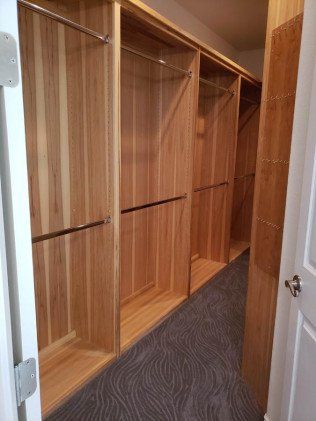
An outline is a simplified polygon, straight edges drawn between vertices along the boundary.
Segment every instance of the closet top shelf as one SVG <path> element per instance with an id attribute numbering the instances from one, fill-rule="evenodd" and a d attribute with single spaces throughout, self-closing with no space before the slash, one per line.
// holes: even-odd
<path id="1" fill-rule="evenodd" d="M 98 39 L 107 45 L 109 43 L 110 39 L 108 34 L 104 35 L 83 26 L 64 17 L 42 7 L 36 4 L 30 2 L 26 0 L 18 0 L 18 3 L 22 6 L 35 12 L 41 14 L 54 20 L 67 26 L 85 33 Z"/>
<path id="2" fill-rule="evenodd" d="M 180 38 L 194 48 L 200 49 L 201 53 L 207 55 L 224 67 L 229 71 L 233 72 L 237 75 L 241 75 L 245 79 L 259 88 L 261 87 L 261 80 L 256 76 L 233 61 L 217 51 L 199 39 L 160 14 L 139 0 L 121 0 L 122 9 L 136 16 L 144 17 L 148 20 L 155 26 L 160 28 Z"/>
<path id="3" fill-rule="evenodd" d="M 122 46 L 121 48 L 125 51 L 126 51 L 132 54 L 136 55 L 160 65 L 171 69 L 179 72 L 185 75 L 190 78 L 192 77 L 192 71 L 190 70 L 186 70 L 168 63 L 165 61 L 161 59 L 156 58 L 139 51 L 131 48 L 127 46 Z"/>

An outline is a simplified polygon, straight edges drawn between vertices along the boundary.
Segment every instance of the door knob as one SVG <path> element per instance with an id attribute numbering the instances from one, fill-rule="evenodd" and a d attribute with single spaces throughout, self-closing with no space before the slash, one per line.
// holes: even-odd
<path id="1" fill-rule="evenodd" d="M 290 289 L 291 294 L 295 297 L 297 297 L 301 291 L 302 289 L 302 281 L 300 276 L 295 274 L 292 280 L 286 280 L 285 282 L 285 286 Z"/>

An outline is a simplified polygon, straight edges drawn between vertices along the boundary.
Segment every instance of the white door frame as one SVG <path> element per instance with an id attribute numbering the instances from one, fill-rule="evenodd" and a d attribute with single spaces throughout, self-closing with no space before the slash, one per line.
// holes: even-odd
<path id="1" fill-rule="evenodd" d="M 38 362 L 35 303 L 32 258 L 32 250 L 29 207 L 26 149 L 21 74 L 17 12 L 17 0 L 0 0 L 0 31 L 9 33 L 17 40 L 18 51 L 19 83 L 17 87 L 0 87 L 0 163 L 5 239 L 5 243 L 11 314 L 13 353 L 13 361 L 17 363 L 32 357 Z M 29 421 L 36 421 L 41 419 L 40 397 L 38 371 L 37 364 L 37 378 L 38 386 L 36 391 L 19 409 L 19 419 L 25 419 Z M 12 395 L 12 390 L 8 390 L 8 396 Z M 7 385 L 9 389 L 13 386 L 9 384 Z M 13 367 L 6 367 L 13 370 Z M 4 244 L 0 244 L 1 249 Z"/>
<path id="2" fill-rule="evenodd" d="M 2 205 L 1 182 L 0 184 L 0 368 L 0 419 L 16 421 L 17 419 L 17 411 L 15 391 L 15 387 L 13 369 L 14 364 L 13 359 L 12 340 L 11 325 L 10 308 L 7 271 L 5 243 L 3 214 L 2 209 Z"/>
<path id="3" fill-rule="evenodd" d="M 292 376 L 291 363 L 294 352 L 297 318 L 297 307 L 289 292 L 284 286 L 284 280 L 293 278 L 296 251 L 299 215 L 300 209 L 307 134 L 309 125 L 310 110 L 311 102 L 316 102 L 316 95 L 312 95 L 312 85 L 316 86 L 316 4 L 315 0 L 305 0 L 302 38 L 295 107 L 287 194 L 281 262 L 275 326 L 267 412 L 266 419 L 272 421 L 284 421 L 288 419 L 290 385 Z"/>

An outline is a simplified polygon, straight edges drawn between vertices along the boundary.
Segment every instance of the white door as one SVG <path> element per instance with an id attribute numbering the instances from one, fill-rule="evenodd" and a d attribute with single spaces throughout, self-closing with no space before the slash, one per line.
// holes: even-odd
<path id="1" fill-rule="evenodd" d="M 1 32 L 9 33 L 16 41 L 18 49 L 18 64 L 19 82 L 16 87 L 10 87 L 0 86 L 0 163 L 2 199 L 3 210 L 4 230 L 5 241 L 0 234 L 0 251 L 5 247 L 7 274 L 7 281 L 4 277 L 3 260 L 1 262 L 2 276 L 0 284 L 0 301 L 0 311 L 5 310 L 4 319 L 0 318 L 0 331 L 7 343 L 0 343 L 1 353 L 1 371 L 0 382 L 5 371 L 8 373 L 8 380 L 7 387 L 2 398 L 11 400 L 15 393 L 12 378 L 13 369 L 10 347 L 10 330 L 12 331 L 13 359 L 15 364 L 32 357 L 38 361 L 34 288 L 32 261 L 32 251 L 29 209 L 28 187 L 26 157 L 24 118 L 19 52 L 17 10 L 17 0 L 0 0 L 0 36 L 4 36 Z M 36 391 L 18 410 L 19 420 L 36 421 L 41 419 L 39 385 Z M 7 412 L 3 417 L 1 412 L 1 421 L 14 421 L 14 410 L 11 406 L 12 413 Z M 8 309 L 8 292 L 9 288 L 10 298 L 11 320 Z M 37 379 L 38 385 L 38 369 L 37 365 Z M 4 259 L 4 253 L 0 256 Z M 9 405 L 6 410 L 10 411 Z M 8 346 L 6 351 L 4 345 Z"/>
<path id="2" fill-rule="evenodd" d="M 302 131 L 301 142 L 306 142 L 302 189 L 300 203 L 292 205 L 300 206 L 295 261 L 295 274 L 301 278 L 301 291 L 295 291 L 295 279 L 286 285 L 292 289 L 292 293 L 298 297 L 292 297 L 291 313 L 289 321 L 288 346 L 285 352 L 286 364 L 286 375 L 284 384 L 281 419 L 289 421 L 316 421 L 316 415 L 316 117 L 316 56 L 315 41 L 316 9 L 314 1 L 307 0 L 305 10 L 302 43 L 302 54 L 313 55 L 313 73 L 312 82 L 309 88 L 311 93 L 308 125 L 305 139 Z M 299 119 L 301 110 L 296 107 L 295 114 Z M 295 157 L 291 156 L 292 165 L 295 165 Z M 298 87 L 302 86 L 303 81 L 299 79 Z M 290 288 L 287 293 L 291 294 Z"/>

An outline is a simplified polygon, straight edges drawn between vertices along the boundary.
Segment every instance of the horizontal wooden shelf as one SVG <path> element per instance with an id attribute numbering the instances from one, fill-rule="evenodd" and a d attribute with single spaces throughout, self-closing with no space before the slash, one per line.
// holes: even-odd
<path id="1" fill-rule="evenodd" d="M 45 349 L 45 347 L 39 354 L 41 399 L 42 409 L 42 415 L 45 416 L 72 394 L 87 381 L 89 380 L 116 357 L 114 353 L 107 353 L 97 348 L 92 344 L 77 337 L 74 334 L 67 335 L 65 341 L 59 340 L 57 345 L 53 344 Z"/>
<path id="2" fill-rule="evenodd" d="M 240 255 L 246 250 L 250 247 L 250 243 L 248 242 L 232 240 L 230 242 L 230 247 L 229 260 L 230 262 L 237 258 Z"/>
<path id="3" fill-rule="evenodd" d="M 165 291 L 154 287 L 145 291 L 133 299 L 122 305 L 121 310 L 121 348 L 123 351 L 127 348 L 139 338 L 149 331 L 157 322 L 162 320 L 171 311 L 188 298 L 184 295 L 169 291 Z"/>
<path id="4" fill-rule="evenodd" d="M 190 292 L 193 293 L 201 287 L 221 270 L 226 266 L 226 263 L 218 262 L 202 258 L 198 258 L 200 259 L 194 260 L 191 264 L 191 275 Z"/>

